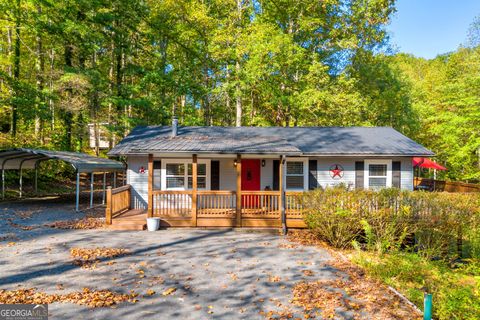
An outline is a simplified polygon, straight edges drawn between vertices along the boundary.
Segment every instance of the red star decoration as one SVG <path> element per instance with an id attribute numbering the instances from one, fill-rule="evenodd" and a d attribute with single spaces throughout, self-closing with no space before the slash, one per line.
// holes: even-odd
<path id="1" fill-rule="evenodd" d="M 342 170 L 339 167 L 338 169 L 338 165 L 335 165 L 335 168 L 331 169 L 330 171 L 332 174 L 332 178 L 335 178 L 337 175 L 340 179 L 341 177 Z"/>

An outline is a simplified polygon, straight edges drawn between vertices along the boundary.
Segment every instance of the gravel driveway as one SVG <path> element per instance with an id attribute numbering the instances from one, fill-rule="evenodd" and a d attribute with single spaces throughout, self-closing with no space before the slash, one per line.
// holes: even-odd
<path id="1" fill-rule="evenodd" d="M 253 232 L 246 229 L 234 230 L 171 229 L 154 232 L 140 231 L 111 231 L 103 229 L 83 230 L 58 229 L 46 227 L 45 223 L 82 218 L 85 213 L 73 213 L 71 203 L 66 204 L 61 202 L 49 203 L 0 203 L 0 290 L 11 290 L 32 288 L 50 294 L 63 294 L 82 291 L 83 287 L 92 290 L 108 290 L 119 293 L 128 294 L 133 291 L 139 295 L 136 302 L 125 302 L 111 307 L 95 308 L 64 302 L 56 302 L 49 305 L 50 319 L 221 319 L 254 319 L 277 318 L 280 314 L 291 313 L 294 318 L 304 318 L 303 310 L 291 303 L 293 287 L 300 281 L 333 280 L 348 280 L 347 274 L 332 267 L 332 257 L 325 249 L 291 243 L 284 237 L 274 233 Z M 94 268 L 83 268 L 74 263 L 69 251 L 73 248 L 95 249 L 100 247 L 127 249 L 131 254 L 99 261 Z M 336 309 L 337 317 L 341 319 L 352 318 L 353 314 L 341 309 Z"/>

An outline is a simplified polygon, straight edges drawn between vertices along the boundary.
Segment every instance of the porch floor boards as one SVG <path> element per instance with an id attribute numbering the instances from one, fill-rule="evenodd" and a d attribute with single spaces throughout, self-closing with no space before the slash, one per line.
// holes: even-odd
<path id="1" fill-rule="evenodd" d="M 146 210 L 140 209 L 131 209 L 114 216 L 112 220 L 112 224 L 108 226 L 109 229 L 116 230 L 144 230 L 146 227 L 146 222 L 147 214 Z"/>

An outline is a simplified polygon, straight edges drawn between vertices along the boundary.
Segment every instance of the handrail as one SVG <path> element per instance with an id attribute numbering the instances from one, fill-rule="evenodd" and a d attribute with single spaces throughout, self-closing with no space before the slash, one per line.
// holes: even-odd
<path id="1" fill-rule="evenodd" d="M 127 184 L 125 185 L 114 189 L 110 189 L 112 190 L 112 195 L 117 194 L 124 191 L 129 190 L 131 187 L 131 185 Z"/>
<path id="2" fill-rule="evenodd" d="M 201 190 L 197 191 L 198 196 L 199 195 L 235 195 L 236 193 L 236 191 L 228 190 Z"/>
<path id="3" fill-rule="evenodd" d="M 280 195 L 280 191 L 253 191 L 245 190 L 247 191 L 242 190 L 241 193 L 243 195 L 267 195 L 276 196 Z"/>
<path id="4" fill-rule="evenodd" d="M 154 195 L 161 195 L 178 194 L 191 194 L 194 192 L 191 190 L 153 190 L 152 193 Z"/>
<path id="5" fill-rule="evenodd" d="M 112 189 L 112 187 L 108 187 L 106 194 L 106 212 L 105 210 L 106 218 L 106 224 L 111 226 L 113 216 L 116 214 L 130 209 L 131 195 L 131 186 L 127 184 L 127 185 L 118 188 Z"/>

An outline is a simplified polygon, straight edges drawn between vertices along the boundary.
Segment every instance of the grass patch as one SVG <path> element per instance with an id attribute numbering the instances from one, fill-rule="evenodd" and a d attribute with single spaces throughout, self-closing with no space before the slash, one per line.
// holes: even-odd
<path id="1" fill-rule="evenodd" d="M 433 294 L 433 305 L 435 317 L 439 319 L 480 319 L 480 260 L 471 261 L 467 264 L 451 265 L 444 261 L 430 261 L 414 253 L 402 252 L 392 252 L 380 255 L 374 252 L 356 251 L 350 255 L 351 261 L 364 268 L 369 276 L 380 280 L 402 292 L 405 296 L 422 309 L 423 305 L 423 292 L 424 288 Z"/>

